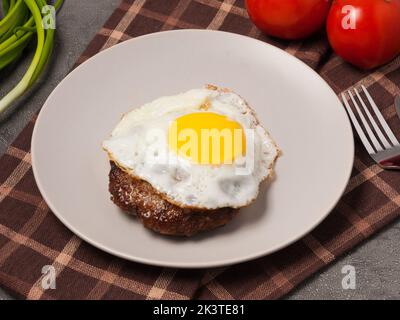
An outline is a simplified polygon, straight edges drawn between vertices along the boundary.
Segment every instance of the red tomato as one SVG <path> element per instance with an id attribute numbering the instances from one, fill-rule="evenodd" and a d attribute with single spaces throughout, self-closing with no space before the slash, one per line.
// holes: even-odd
<path id="1" fill-rule="evenodd" d="M 329 41 L 335 52 L 345 60 L 364 69 L 371 69 L 386 63 L 390 61 L 400 53 L 400 0 L 336 0 L 333 4 L 327 20 L 327 29 Z"/>
<path id="2" fill-rule="evenodd" d="M 246 6 L 250 17 L 257 27 L 264 32 L 270 35 L 286 39 L 298 39 L 306 37 L 320 29 L 323 25 L 328 14 L 331 0 L 246 0 Z"/>

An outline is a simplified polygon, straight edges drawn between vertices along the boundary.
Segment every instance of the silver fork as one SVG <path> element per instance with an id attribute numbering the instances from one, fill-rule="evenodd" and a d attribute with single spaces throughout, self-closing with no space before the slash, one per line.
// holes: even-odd
<path id="1" fill-rule="evenodd" d="M 348 114 L 364 146 L 369 154 L 378 165 L 385 169 L 396 169 L 400 170 L 400 144 L 380 112 L 376 104 L 363 84 L 361 87 L 370 105 L 387 137 L 387 139 L 383 133 L 371 114 L 360 94 L 359 90 L 353 89 L 355 96 L 350 89 L 347 92 L 352 102 L 366 132 L 362 129 L 344 93 L 342 93 L 342 99 Z M 372 126 L 372 128 L 365 118 L 364 113 L 366 114 Z M 360 104 L 364 112 L 361 111 Z"/>

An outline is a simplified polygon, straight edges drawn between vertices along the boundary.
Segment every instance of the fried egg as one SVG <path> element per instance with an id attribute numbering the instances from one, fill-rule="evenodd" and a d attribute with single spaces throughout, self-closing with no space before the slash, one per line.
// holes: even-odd
<path id="1" fill-rule="evenodd" d="M 213 86 L 207 86 L 206 88 L 190 90 L 181 94 L 159 98 L 125 114 L 112 132 L 111 136 L 103 142 L 103 148 L 108 154 L 109 158 L 128 174 L 146 181 L 169 201 L 182 207 L 213 209 L 227 207 L 238 208 L 248 205 L 257 197 L 260 183 L 272 174 L 274 163 L 279 154 L 279 149 L 268 133 L 259 122 L 254 112 L 240 96 L 226 89 L 219 89 Z"/>

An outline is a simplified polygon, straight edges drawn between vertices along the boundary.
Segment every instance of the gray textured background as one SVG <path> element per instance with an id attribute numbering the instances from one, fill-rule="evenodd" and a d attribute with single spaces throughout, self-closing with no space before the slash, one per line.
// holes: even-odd
<path id="1" fill-rule="evenodd" d="M 291 299 L 400 299 L 400 220 L 385 229 L 377 235 L 331 265 L 305 282 L 286 298 Z M 5 122 L 0 123 L 0 155 L 3 154 L 8 145 L 12 142 L 34 113 L 38 111 L 55 86 L 63 79 L 96 32 L 102 25 L 118 4 L 120 0 L 66 0 L 57 22 L 58 27 L 54 60 L 45 80 L 30 96 L 19 103 L 18 108 Z M 343 290 L 341 284 L 343 276 L 341 270 L 344 265 L 353 265 L 356 270 L 356 290 Z M 7 76 L 0 81 L 0 97 L 22 76 L 29 61 L 28 57 L 21 66 L 11 76 Z M 10 295 L 0 288 L 0 299 L 13 299 Z"/>

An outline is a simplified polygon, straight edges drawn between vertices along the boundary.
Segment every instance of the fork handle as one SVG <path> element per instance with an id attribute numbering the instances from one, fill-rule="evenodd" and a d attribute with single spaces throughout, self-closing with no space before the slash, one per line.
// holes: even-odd
<path id="1" fill-rule="evenodd" d="M 400 155 L 398 155 L 398 156 L 380 161 L 379 163 L 383 168 L 390 169 L 395 169 L 400 170 Z"/>

